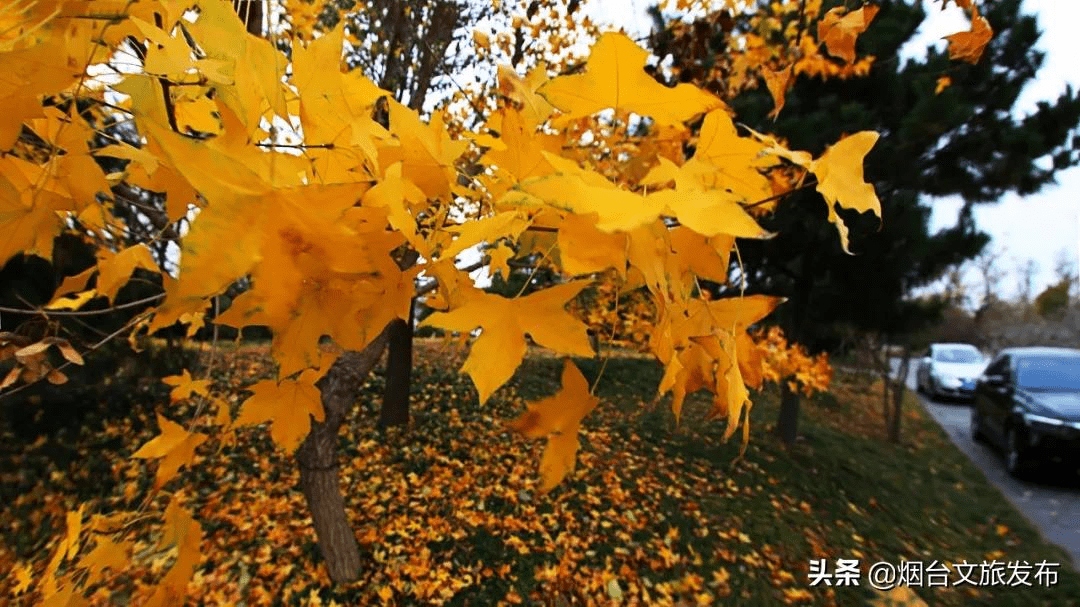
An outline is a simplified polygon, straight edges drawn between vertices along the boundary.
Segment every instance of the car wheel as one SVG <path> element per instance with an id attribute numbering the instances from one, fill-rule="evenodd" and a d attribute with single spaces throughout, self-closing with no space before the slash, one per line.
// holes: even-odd
<path id="1" fill-rule="evenodd" d="M 935 382 L 932 376 L 928 377 L 927 384 L 927 393 L 930 399 L 936 401 L 940 398 Z"/>
<path id="2" fill-rule="evenodd" d="M 973 405 L 971 412 L 970 429 L 972 440 L 976 442 L 985 442 L 986 438 L 981 428 L 981 419 L 976 408 Z"/>
<path id="3" fill-rule="evenodd" d="M 1016 478 L 1023 478 L 1027 471 L 1028 460 L 1021 443 L 1021 436 L 1015 426 L 1011 425 L 1006 429 L 1005 444 L 1005 452 L 1006 468 L 1010 475 Z"/>

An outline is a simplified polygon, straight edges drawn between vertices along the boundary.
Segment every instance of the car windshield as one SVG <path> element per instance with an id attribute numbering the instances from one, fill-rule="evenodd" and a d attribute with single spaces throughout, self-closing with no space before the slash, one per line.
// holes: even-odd
<path id="1" fill-rule="evenodd" d="M 981 354 L 975 348 L 943 348 L 935 351 L 934 360 L 941 362 L 954 363 L 977 363 L 983 360 Z"/>
<path id="2" fill-rule="evenodd" d="M 1041 389 L 1080 390 L 1080 356 L 1060 356 L 1056 357 L 1046 356 L 1047 357 L 1026 358 L 1019 360 L 1017 364 L 1017 385 L 1028 389 Z"/>

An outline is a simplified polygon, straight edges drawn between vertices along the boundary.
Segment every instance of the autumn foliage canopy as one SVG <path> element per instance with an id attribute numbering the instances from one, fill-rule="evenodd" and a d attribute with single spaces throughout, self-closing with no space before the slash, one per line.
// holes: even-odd
<path id="1" fill-rule="evenodd" d="M 266 422 L 277 446 L 293 452 L 324 413 L 316 384 L 342 352 L 363 350 L 393 318 L 407 318 L 421 277 L 438 283 L 420 296 L 435 311 L 423 324 L 474 337 L 464 366 L 483 404 L 514 374 L 531 344 L 568 356 L 594 356 L 585 322 L 566 308 L 585 290 L 602 286 L 610 296 L 633 293 L 649 306 L 646 347 L 665 368 L 658 394 L 672 393 L 676 414 L 687 394 L 704 388 L 714 395 L 709 416 L 748 439 L 749 391 L 786 363 L 762 366 L 770 352 L 788 351 L 777 335 L 756 343 L 747 332 L 782 302 L 765 295 L 710 300 L 700 281 L 726 282 L 739 239 L 769 239 L 756 220 L 794 188 L 816 187 L 846 249 L 846 228 L 837 208 L 880 214 L 880 203 L 861 166 L 879 134 L 852 132 L 817 156 L 738 125 L 724 98 L 743 87 L 767 85 L 780 112 L 792 77 L 855 77 L 857 36 L 872 22 L 876 7 L 820 9 L 820 1 L 774 3 L 724 60 L 727 89 L 661 85 L 650 73 L 649 52 L 623 33 L 603 33 L 593 42 L 583 63 L 566 70 L 498 68 L 494 109 L 468 130 L 452 111 L 420 113 L 394 100 L 358 70 L 346 71 L 340 59 L 350 37 L 343 24 L 315 38 L 274 31 L 267 38 L 251 35 L 226 0 L 17 0 L 0 9 L 0 265 L 18 254 L 50 258 L 57 235 L 75 234 L 97 250 L 95 266 L 65 280 L 43 311 L 76 310 L 99 297 L 111 301 L 137 269 L 159 273 L 164 293 L 126 325 L 122 335 L 143 336 L 182 323 L 193 335 L 214 311 L 218 297 L 241 279 L 250 286 L 212 321 L 232 327 L 261 326 L 270 328 L 278 378 L 248 385 L 251 394 L 234 414 L 206 380 L 186 373 L 168 379 L 174 401 L 197 399 L 201 416 L 187 424 L 158 416 L 160 436 L 132 449 L 132 457 L 157 461 L 155 491 L 166 491 L 196 456 L 235 439 L 234 427 Z M 86 516 L 72 509 L 46 572 L 23 582 L 57 604 L 66 604 L 132 557 L 124 527 L 135 513 Z M 548 441 L 540 466 L 543 488 L 551 489 L 574 468 L 579 423 L 598 403 L 582 373 L 567 359 L 559 393 L 533 404 L 511 425 L 527 436 Z M 1 384 L 7 390 L 42 379 L 63 384 L 63 365 L 78 365 L 95 344 L 73 344 L 57 331 L 35 335 L 0 333 L 0 357 L 12 366 Z M 144 599 L 148 605 L 175 604 L 198 563 L 201 530 L 179 498 L 165 507 L 163 545 L 178 546 L 178 557 Z M 519 258 L 557 270 L 560 283 L 517 298 L 478 289 L 457 257 L 486 244 L 491 271 Z M 173 230 L 135 243 L 117 200 L 120 192 L 158 192 Z M 973 29 L 949 40 L 954 58 L 976 62 L 990 30 L 971 2 L 956 2 L 973 17 Z M 172 238 L 171 267 L 151 253 L 163 238 Z M 805 12 L 788 31 L 773 28 L 801 6 Z M 419 254 L 412 267 L 397 263 L 406 249 Z M 809 389 L 815 375 L 789 373 Z M 694 9 L 697 2 L 678 2 L 670 10 Z M 123 123 L 133 137 L 114 135 Z"/>

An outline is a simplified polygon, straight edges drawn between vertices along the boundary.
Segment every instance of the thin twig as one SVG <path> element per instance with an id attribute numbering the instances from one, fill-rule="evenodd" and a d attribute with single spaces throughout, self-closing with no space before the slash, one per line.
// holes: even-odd
<path id="1" fill-rule="evenodd" d="M 165 297 L 165 293 L 162 293 L 126 303 L 114 305 L 104 309 L 83 311 L 67 310 L 26 309 L 14 308 L 0 306 L 0 312 L 31 315 L 38 314 L 45 317 L 52 316 L 88 316 L 108 314 L 120 310 L 131 308 L 150 303 Z"/>
<path id="2" fill-rule="evenodd" d="M 148 311 L 140 314 L 134 317 L 118 329 L 103 338 L 83 351 L 80 355 L 84 358 L 89 354 L 114 339 L 122 333 L 136 325 L 144 319 L 149 312 Z M 0 392 L 0 400 L 18 393 L 27 388 L 38 383 L 42 380 L 39 379 L 33 382 L 27 383 L 6 392 Z M 54 368 L 57 372 L 73 364 L 70 361 L 67 361 Z"/>

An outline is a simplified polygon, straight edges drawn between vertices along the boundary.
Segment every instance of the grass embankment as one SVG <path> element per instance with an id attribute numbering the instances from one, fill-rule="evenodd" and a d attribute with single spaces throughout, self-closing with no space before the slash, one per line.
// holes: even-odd
<path id="1" fill-rule="evenodd" d="M 455 372 L 462 359 L 436 342 L 418 344 L 413 427 L 381 437 L 375 429 L 373 404 L 360 409 L 342 442 L 347 457 L 341 470 L 351 519 L 368 562 L 359 583 L 331 591 L 296 484 L 296 469 L 259 428 L 240 431 L 241 445 L 211 456 L 218 446 L 207 442 L 204 460 L 165 488 L 183 490 L 204 529 L 203 562 L 189 590 L 192 604 L 376 605 L 613 604 L 862 605 L 866 588 L 808 587 L 808 559 L 861 558 L 864 565 L 880 560 L 1065 562 L 1065 553 L 1046 544 L 916 406 L 907 408 L 902 446 L 884 442 L 877 394 L 861 379 L 838 377 L 833 394 L 803 404 L 800 441 L 787 449 L 765 430 L 776 414 L 776 395 L 770 391 L 756 397 L 752 420 L 756 424 L 745 459 L 733 465 L 739 442 L 720 443 L 723 423 L 699 423 L 707 404 L 704 398 L 688 399 L 682 425 L 676 427 L 664 401 L 651 403 L 662 370 L 653 362 L 629 356 L 610 360 L 600 384 L 601 405 L 584 423 L 577 472 L 547 496 L 536 495 L 536 463 L 543 441 L 527 441 L 507 431 L 504 423 L 523 410 L 525 400 L 546 396 L 558 388 L 559 360 L 533 355 L 511 385 L 481 408 L 469 381 Z M 154 435 L 153 410 L 183 420 L 191 408 L 149 403 L 145 409 L 66 439 L 78 455 L 59 468 L 46 457 L 51 440 L 34 440 L 3 455 L 0 571 L 30 561 L 39 575 L 50 555 L 48 537 L 60 533 L 73 494 L 95 501 L 97 511 L 135 508 L 142 496 L 128 482 L 147 488 L 155 465 L 121 459 Z M 921 588 L 916 592 L 931 605 L 1070 605 L 1080 597 L 1080 576 L 1065 566 L 1053 588 Z M 264 351 L 232 350 L 215 379 L 239 403 L 238 388 L 270 373 Z M 137 605 L 146 585 L 159 578 L 171 558 L 148 551 L 115 585 Z M 374 375 L 365 386 L 368 403 L 381 394 L 382 378 Z M 590 381 L 600 366 L 591 360 L 578 363 Z M 13 579 L 0 581 L 0 597 L 8 598 Z M 21 437 L 6 436 L 5 442 L 16 447 Z"/>

